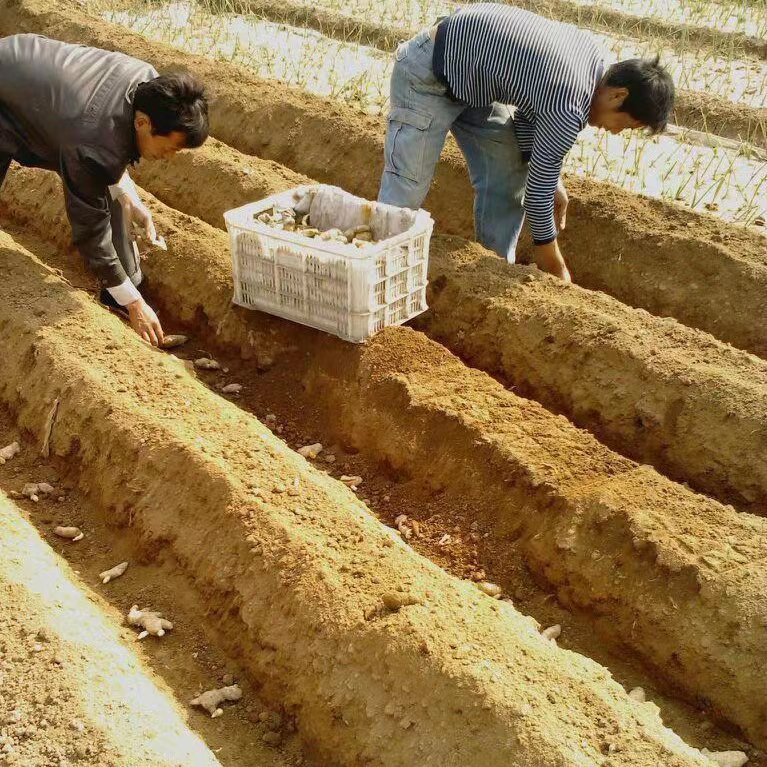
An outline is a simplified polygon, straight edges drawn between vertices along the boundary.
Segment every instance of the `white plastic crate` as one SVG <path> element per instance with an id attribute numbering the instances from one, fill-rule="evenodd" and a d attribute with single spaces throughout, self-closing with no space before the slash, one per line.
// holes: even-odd
<path id="1" fill-rule="evenodd" d="M 429 244 L 434 222 L 425 210 L 415 211 L 364 200 L 336 187 L 324 185 L 310 185 L 296 188 L 224 213 L 227 229 L 230 234 L 234 283 L 234 304 L 259 310 L 328 332 L 348 341 L 362 342 L 386 326 L 401 324 L 426 310 L 426 295 Z M 276 206 L 291 207 L 308 191 L 314 192 L 309 212 L 311 226 L 322 230 L 369 225 L 377 242 L 360 249 L 354 245 L 308 238 L 297 232 L 277 230 L 256 220 L 259 214 Z"/>

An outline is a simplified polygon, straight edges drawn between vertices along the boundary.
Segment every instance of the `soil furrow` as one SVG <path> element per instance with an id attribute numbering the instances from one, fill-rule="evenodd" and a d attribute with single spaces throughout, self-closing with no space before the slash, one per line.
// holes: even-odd
<path id="1" fill-rule="evenodd" d="M 460 240 L 434 236 L 431 247 L 429 300 L 431 311 L 416 324 L 467 361 L 497 377 L 520 394 L 533 398 L 591 431 L 620 453 L 654 466 L 671 477 L 754 513 L 767 515 L 767 363 L 669 319 L 661 319 L 626 306 L 601 293 L 588 293 L 528 271 L 509 267 L 483 249 Z M 274 163 L 243 155 L 213 140 L 199 151 L 179 155 L 173 162 L 140 165 L 133 175 L 146 189 L 176 209 L 223 227 L 223 211 L 309 181 Z M 14 185 L 17 211 L 35 209 L 34 199 L 26 182 Z"/>
<path id="2" fill-rule="evenodd" d="M 8 409 L 0 405 L 0 433 L 20 444 L 20 453 L 0 468 L 0 491 L 16 499 L 16 507 L 56 553 L 70 565 L 62 569 L 74 584 L 56 595 L 62 596 L 53 612 L 58 623 L 73 619 L 60 636 L 75 641 L 83 630 L 89 635 L 88 655 L 82 656 L 82 645 L 72 644 L 72 653 L 62 651 L 66 644 L 57 647 L 59 677 L 72 673 L 81 680 L 77 685 L 94 705 L 100 705 L 102 695 L 122 695 L 126 678 L 115 659 L 133 652 L 143 664 L 135 673 L 149 676 L 160 689 L 175 700 L 184 720 L 204 742 L 223 767 L 309 767 L 290 718 L 262 704 L 253 681 L 236 660 L 239 650 L 219 629 L 217 619 L 208 619 L 209 605 L 200 597 L 167 548 L 160 550 L 150 542 L 143 547 L 129 521 L 119 519 L 77 489 L 77 474 L 64 457 L 44 456 L 32 438 L 17 428 Z M 143 681 L 123 693 L 129 706 L 136 692 L 141 693 L 153 730 L 145 734 L 134 715 L 109 721 L 138 759 L 138 767 L 160 764 L 173 757 L 169 767 L 199 764 L 193 759 L 184 759 L 173 737 L 173 720 L 169 719 L 166 737 L 160 736 L 168 707 L 160 704 Z M 51 767 L 60 763 L 43 756 L 68 756 L 51 743 L 52 735 L 35 716 L 36 701 L 49 683 L 42 677 L 51 670 L 49 654 L 42 652 L 29 659 L 30 673 L 17 669 L 11 657 L 11 674 L 24 680 L 23 691 L 12 703 L 25 710 L 20 729 L 38 724 L 25 743 L 27 761 L 17 759 L 18 767 L 38 765 L 31 755 L 41 753 L 40 767 Z M 165 638 L 137 640 L 137 630 L 126 625 L 126 615 L 133 604 L 159 611 L 175 625 Z M 204 691 L 228 685 L 235 681 L 244 694 L 236 704 L 223 704 L 224 715 L 213 719 L 208 712 L 190 706 L 190 701 Z M 50 584 L 63 580 L 39 562 L 49 556 L 38 552 L 40 545 L 26 538 L 28 564 L 40 574 L 21 583 L 22 590 L 40 583 L 47 602 L 41 613 L 50 610 Z M 26 246 L 52 264 L 57 263 L 57 249 L 25 234 Z M 26 483 L 48 482 L 55 490 L 34 502 L 20 492 Z M 58 524 L 79 527 L 85 538 L 73 543 L 54 535 Z M 105 584 L 100 574 L 123 560 L 129 564 L 124 576 Z M 95 610 L 127 648 L 112 648 L 113 639 L 90 619 Z M 72 732 L 70 739 L 81 757 L 89 736 Z M 93 656 L 92 672 L 80 670 L 84 658 Z M 80 610 L 82 598 L 73 595 L 78 588 L 87 599 L 88 610 Z M 106 701 L 105 712 L 112 716 L 119 706 Z M 742 748 L 741 744 L 721 743 L 720 748 Z M 157 760 L 147 756 L 147 748 L 158 752 Z M 76 275 L 74 282 L 88 282 L 84 274 Z M 113 765 L 131 764 L 129 756 Z M 697 741 L 706 744 L 709 738 L 703 735 Z M 84 760 L 88 764 L 102 764 L 96 760 Z M 29 638 L 34 651 L 37 639 Z M 120 673 L 110 675 L 112 666 Z M 4 536 L 11 529 L 3 525 Z M 112 658 L 104 665 L 100 658 Z"/>
<path id="3" fill-rule="evenodd" d="M 0 590 L 3 596 L 3 616 L 0 620 L 0 659 L 2 670 L 3 763 L 29 767 L 57 764 L 83 763 L 100 767 L 176 767 L 180 763 L 202 767 L 220 766 L 219 762 L 198 736 L 191 732 L 174 704 L 147 674 L 137 657 L 122 644 L 118 633 L 80 589 L 70 571 L 62 567 L 51 550 L 8 497 L 0 491 Z"/>
<path id="4" fill-rule="evenodd" d="M 263 684 L 264 696 L 280 699 L 297 718 L 302 735 L 322 755 L 340 764 L 411 765 L 415 757 L 421 764 L 493 767 L 519 761 L 532 766 L 601 762 L 604 753 L 618 751 L 623 766 L 705 767 L 706 760 L 661 725 L 654 707 L 633 703 L 601 666 L 543 642 L 532 624 L 509 606 L 482 595 L 473 584 L 459 582 L 420 557 L 372 517 L 351 492 L 291 452 L 264 427 L 189 378 L 181 362 L 145 346 L 126 329 L 3 235 L 0 289 L 0 336 L 7 351 L 0 396 L 17 414 L 20 424 L 40 439 L 53 401 L 60 402 L 50 444 L 52 454 L 68 457 L 90 495 L 120 518 L 126 518 L 159 550 L 170 547 L 240 647 L 245 664 Z M 275 482 L 290 486 L 298 478 L 298 495 L 274 492 Z M 406 606 L 393 606 L 389 593 L 400 595 Z"/>
<path id="5" fill-rule="evenodd" d="M 318 374 L 338 378 L 339 401 L 332 400 L 329 411 L 349 422 L 347 438 L 359 440 L 368 423 L 369 436 L 364 445 L 382 459 L 472 499 L 483 519 L 501 540 L 521 541 L 530 566 L 556 588 L 564 601 L 601 613 L 615 636 L 690 696 L 707 701 L 719 714 L 743 728 L 756 743 L 767 742 L 764 712 L 756 712 L 753 696 L 740 694 L 750 683 L 760 687 L 765 627 L 761 622 L 765 572 L 757 566 L 747 579 L 737 570 L 724 575 L 718 570 L 734 562 L 745 566 L 765 556 L 767 522 L 705 499 L 619 456 L 537 404 L 523 401 L 483 374 L 469 371 L 440 347 L 416 335 L 397 331 L 386 335 L 378 379 L 357 349 L 316 333 L 308 347 L 317 358 Z M 231 272 L 227 235 L 155 202 L 155 218 L 169 245 L 168 253 L 156 252 L 147 263 L 153 294 L 181 320 L 192 324 L 246 358 L 296 343 L 308 330 L 230 306 Z M 13 173 L 26 179 L 22 186 L 46 205 L 17 205 L 13 215 L 22 222 L 25 209 L 31 225 L 63 243 L 68 235 L 56 207 L 59 197 L 40 172 L 41 184 L 31 181 L 32 171 Z M 326 347 L 347 365 L 350 384 L 331 372 L 337 366 L 322 362 Z M 371 394 L 354 391 L 367 379 L 377 383 Z M 421 392 L 411 407 L 402 393 Z M 18 182 L 12 178 L 7 192 L 14 197 Z M 430 456 L 441 444 L 436 462 Z"/>
<path id="6" fill-rule="evenodd" d="M 659 38 L 664 44 L 684 50 L 688 46 L 706 46 L 718 50 L 733 51 L 737 56 L 741 52 L 763 59 L 767 58 L 767 41 L 738 32 L 727 31 L 705 26 L 677 23 L 653 17 L 639 17 L 602 5 L 586 5 L 566 0 L 520 0 L 519 5 L 534 12 L 574 24 L 610 33 L 626 34 L 637 37 Z"/>

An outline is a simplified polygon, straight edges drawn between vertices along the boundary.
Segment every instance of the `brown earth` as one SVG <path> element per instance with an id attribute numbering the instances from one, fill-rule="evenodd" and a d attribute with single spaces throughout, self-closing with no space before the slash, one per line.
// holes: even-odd
<path id="1" fill-rule="evenodd" d="M 312 750 L 327 763 L 385 765 L 436 764 L 541 764 L 702 765 L 706 762 L 660 726 L 655 707 L 631 703 L 606 670 L 586 659 L 540 642 L 535 623 L 430 565 L 376 521 L 348 490 L 292 453 L 252 417 L 192 381 L 187 366 L 146 346 L 6 237 L 0 262 L 0 337 L 8 351 L 0 397 L 38 441 L 56 400 L 58 405 L 51 443 L 53 452 L 100 507 L 134 530 L 148 559 L 169 555 L 191 580 L 267 701 L 284 709 Z M 658 683 L 697 697 L 707 711 L 743 726 L 754 742 L 767 742 L 759 700 L 764 686 L 763 521 L 706 500 L 613 453 L 535 404 L 520 399 L 410 330 L 390 330 L 366 348 L 353 348 L 276 320 L 231 308 L 227 245 L 222 233 L 155 203 L 154 211 L 171 248 L 148 263 L 151 293 L 209 344 L 247 358 L 237 373 L 256 377 L 269 357 L 312 354 L 315 361 L 301 377 L 332 430 L 362 453 L 446 499 L 445 520 L 462 507 L 454 532 L 489 530 L 487 561 L 508 581 L 520 561 L 549 583 L 581 622 L 593 610 L 593 628 L 616 646 L 625 644 L 656 669 Z M 63 244 L 67 230 L 54 220 L 45 235 Z M 392 611 L 389 592 L 416 602 Z M 282 492 L 297 480 L 297 494 Z"/>
<path id="2" fill-rule="evenodd" d="M 364 502 L 389 525 L 403 512 L 420 522 L 420 534 L 409 543 L 457 576 L 476 579 L 484 568 L 489 579 L 501 584 L 526 614 L 533 614 L 543 627 L 558 623 L 566 627 L 559 644 L 607 665 L 626 690 L 640 685 L 648 692 L 648 699 L 660 705 L 664 721 L 693 745 L 717 750 L 748 749 L 754 767 L 762 765 L 760 753 L 712 728 L 711 709 L 698 710 L 681 705 L 662 674 L 654 681 L 620 644 L 613 653 L 594 630 L 592 617 L 571 605 L 566 609 L 553 600 L 551 590 L 537 587 L 519 552 L 488 532 L 478 533 L 478 523 L 461 497 L 451 500 L 442 492 L 434 492 L 420 477 L 408 478 L 380 465 L 374 454 L 333 445 L 337 461 L 330 465 L 322 458 L 319 463 L 336 474 L 364 475 Z M 131 565 L 131 575 L 109 587 L 118 592 L 117 607 L 122 613 L 137 595 L 178 620 L 173 644 L 163 643 L 154 669 L 175 687 L 185 702 L 215 677 L 220 684 L 223 669 L 242 679 L 242 671 L 229 660 L 223 662 L 208 659 L 219 637 L 187 638 L 208 606 L 180 604 L 180 595 L 189 603 L 190 591 L 169 551 L 148 553 L 140 553 L 141 565 Z M 236 401 L 253 412 L 278 414 L 278 424 L 269 421 L 282 437 L 297 447 L 326 437 L 333 430 L 321 422 L 317 399 L 300 385 L 313 358 L 307 353 L 325 338 L 319 334 L 303 331 L 301 348 L 281 349 L 278 363 L 254 377 L 251 363 L 241 363 L 239 353 L 228 357 L 213 347 L 226 372 L 204 374 L 214 389 L 232 381 L 246 381 L 244 392 Z M 95 578 L 105 555 L 104 541 L 120 549 L 111 556 L 134 560 L 140 554 L 127 543 L 135 528 L 121 526 L 118 539 L 114 535 L 114 521 L 109 513 L 86 511 L 91 504 L 71 488 L 68 479 L 65 503 L 56 506 L 58 520 L 76 521 L 88 534 L 85 541 L 67 549 L 67 556 Z M 200 730 L 199 722 L 214 724 L 212 719 L 195 720 L 196 725 L 224 765 L 253 764 L 249 757 L 263 734 L 244 721 L 233 722 L 228 718 L 215 720 L 216 726 Z M 96 286 L 77 259 L 63 251 L 52 252 L 31 238 L 35 251 L 44 253 L 47 263 L 64 274 L 71 284 Z M 59 481 L 51 467 L 41 467 L 39 459 L 26 466 L 27 449 L 13 462 L 11 488 L 17 489 L 26 481 Z M 196 336 L 188 347 L 181 347 L 191 359 L 212 349 Z M 190 676 L 189 655 L 205 657 L 200 681 Z M 247 719 L 263 710 L 246 689 Z M 287 329 L 287 339 L 297 340 L 286 322 L 276 325 Z M 57 520 L 39 515 L 36 520 L 49 524 Z M 160 569 L 148 583 L 146 572 Z M 183 640 L 183 646 L 174 654 L 175 643 Z M 441 541 L 449 531 L 450 543 Z M 0 488 L 3 482 L 3 470 L 0 466 Z M 67 473 L 68 462 L 60 467 Z M 236 761 L 241 753 L 245 762 Z"/>
<path id="3" fill-rule="evenodd" d="M 111 625 L 77 585 L 75 576 L 52 552 L 18 508 L 0 490 L 0 589 L 3 599 L 3 613 L 0 622 L 0 662 L 2 685 L 0 700 L 1 764 L 34 767 L 79 763 L 103 767 L 176 767 L 180 764 L 208 767 L 221 766 L 211 751 L 186 726 L 183 715 L 156 683 Z"/>
<path id="4" fill-rule="evenodd" d="M 767 457 L 767 363 L 714 340 L 706 334 L 625 306 L 605 294 L 588 292 L 507 265 L 484 250 L 460 240 L 435 235 L 431 245 L 429 311 L 416 325 L 473 365 L 493 374 L 524 396 L 532 397 L 591 431 L 620 453 L 653 465 L 674 478 L 755 513 L 767 514 L 767 462 L 759 456 Z M 199 150 L 180 154 L 173 161 L 140 164 L 134 173 L 136 180 L 171 206 L 222 227 L 224 211 L 310 181 L 270 161 L 246 156 L 214 140 Z M 14 183 L 11 204 L 18 215 L 35 210 L 35 195 L 28 180 Z M 34 213 L 48 219 L 59 217 L 59 207 L 50 212 Z"/>
<path id="5" fill-rule="evenodd" d="M 507 605 L 483 596 L 473 584 L 457 581 L 420 557 L 373 518 L 349 490 L 300 459 L 256 421 L 191 380 L 182 363 L 148 347 L 4 235 L 0 287 L 0 334 L 8 351 L 0 395 L 39 442 L 54 401 L 59 400 L 50 440 L 51 453 L 67 461 L 80 486 L 118 519 L 135 527 L 149 551 L 171 551 L 240 649 L 243 663 L 260 683 L 264 698 L 278 698 L 296 719 L 302 736 L 321 755 L 342 764 L 411 765 L 414 757 L 424 764 L 492 766 L 519 760 L 532 766 L 604 760 L 610 742 L 622 765 L 703 765 L 707 762 L 660 725 L 655 707 L 632 703 L 604 669 L 586 659 L 543 643 L 533 624 Z M 393 611 L 383 596 L 391 592 L 416 603 Z M 297 495 L 273 491 L 277 484 L 291 487 L 298 477 Z"/>
<path id="6" fill-rule="evenodd" d="M 767 357 L 767 279 L 765 239 L 761 235 L 661 202 L 638 197 L 610 185 L 574 178 L 568 181 L 571 199 L 568 226 L 561 239 L 576 282 L 586 287 L 609 293 L 625 303 L 645 309 L 656 315 L 669 315 L 746 350 Z M 335 103 L 257 78 L 239 67 L 184 54 L 83 14 L 75 3 L 63 0 L 54 6 L 41 0 L 3 0 L 0 31 L 31 30 L 66 39 L 118 49 L 152 62 L 160 71 L 188 66 L 205 78 L 215 99 L 211 114 L 213 134 L 237 149 L 276 161 L 320 181 L 336 184 L 370 199 L 376 196 L 382 162 L 383 122 Z M 454 147 L 448 147 L 437 169 L 434 186 L 426 204 L 443 232 L 468 236 L 472 233 L 471 192 L 462 159 Z"/>
<path id="7" fill-rule="evenodd" d="M 298 344 L 315 362 L 309 379 L 337 381 L 316 400 L 352 444 L 359 443 L 380 460 L 469 501 L 500 546 L 516 542 L 531 569 L 555 587 L 562 601 L 604 615 L 604 634 L 628 646 L 688 696 L 707 701 L 719 715 L 742 726 L 757 743 L 767 740 L 761 729 L 764 716 L 735 693 L 751 681 L 761 686 L 759 657 L 766 627 L 759 622 L 760 567 L 766 523 L 695 495 L 618 456 L 537 405 L 521 400 L 483 374 L 469 371 L 437 345 L 427 343 L 422 336 L 393 331 L 369 352 L 388 375 L 377 380 L 364 353 L 316 333 L 302 344 L 307 331 L 287 323 L 230 307 L 231 273 L 227 235 L 154 202 L 155 220 L 169 243 L 168 253 L 156 252 L 146 264 L 153 297 L 180 320 L 246 358 Z M 60 199 L 53 174 L 14 170 L 4 194 L 15 219 L 64 244 L 68 233 L 61 221 Z M 406 382 L 405 391 L 424 391 L 424 403 L 404 401 L 394 382 Z M 443 445 L 436 462 L 424 458 L 432 445 Z M 420 411 L 431 412 L 430 398 L 439 404 L 432 423 Z M 734 608 L 731 618 L 722 612 L 725 601 Z M 373 393 L 365 391 L 362 381 L 372 381 Z M 462 424 L 455 423 L 457 413 L 467 413 Z M 751 571 L 748 579 L 741 579 L 743 569 Z M 522 280 L 526 267 L 516 267 Z M 488 442 L 487 452 L 476 449 Z"/>
<path id="8" fill-rule="evenodd" d="M 110 513 L 76 488 L 77 476 L 66 459 L 44 458 L 34 441 L 18 430 L 10 413 L 0 406 L 0 430 L 4 445 L 15 439 L 21 443 L 21 454 L 0 467 L 0 492 L 17 497 L 24 484 L 45 481 L 55 486 L 54 496 L 41 496 L 37 504 L 22 496 L 13 511 L 22 517 L 4 526 L 3 545 L 23 551 L 16 559 L 28 569 L 16 573 L 15 591 L 20 599 L 18 615 L 29 617 L 22 669 L 8 652 L 10 673 L 5 670 L 6 689 L 10 689 L 10 678 L 21 680 L 13 701 L 35 717 L 35 725 L 23 742 L 26 752 L 18 767 L 37 764 L 33 758 L 40 754 L 40 764 L 58 766 L 56 754 L 66 759 L 67 741 L 77 757 L 95 737 L 99 725 L 119 748 L 116 764 L 165 764 L 174 752 L 179 759 L 184 752 L 181 740 L 173 737 L 175 711 L 169 713 L 169 705 L 182 712 L 181 719 L 215 755 L 215 764 L 227 767 L 296 767 L 306 764 L 290 719 L 262 704 L 255 685 L 233 655 L 222 650 L 232 642 L 220 634 L 217 620 L 206 617 L 209 608 L 180 570 L 171 553 L 143 548 L 132 527 L 118 523 Z M 101 705 L 110 716 L 124 705 L 127 715 L 96 723 L 86 736 L 70 729 L 72 720 L 88 721 L 81 711 L 74 711 L 60 723 L 66 734 L 59 749 L 52 735 L 52 716 L 44 714 L 49 727 L 41 727 L 37 700 L 51 685 L 66 688 L 52 703 L 65 715 L 68 701 L 78 698 Z M 134 602 L 161 611 L 174 622 L 174 631 L 162 640 L 136 641 L 137 630 L 124 626 L 126 613 Z M 225 705 L 225 715 L 212 720 L 204 711 L 189 708 L 189 701 L 203 691 L 229 684 L 231 676 L 243 690 L 243 699 L 235 705 Z M 78 525 L 86 537 L 74 545 L 55 536 L 52 531 L 55 524 Z M 45 652 L 32 653 L 36 632 L 57 615 L 65 625 L 46 630 Z M 128 573 L 105 586 L 98 575 L 119 561 L 129 561 Z M 0 639 L 17 642 L 14 613 L 10 609 Z M 39 538 L 25 532 L 27 523 L 35 526 L 38 535 L 59 555 L 55 569 Z M 169 704 L 149 688 L 152 683 L 177 703 Z M 37 251 L 49 258 L 52 250 L 35 241 Z M 141 725 L 142 709 L 147 708 L 151 726 Z M 263 742 L 277 735 L 282 739 L 277 746 Z M 206 763 L 184 758 L 184 767 Z M 51 667 L 50 653 L 63 661 Z M 133 669 L 127 682 L 123 672 L 126 665 Z M 127 654 L 138 656 L 137 661 L 124 662 Z M 158 725 L 167 736 L 158 742 Z M 33 585 L 39 598 L 28 598 Z M 133 690 L 143 697 L 137 707 Z M 87 642 L 75 633 L 86 630 Z M 36 573 L 30 577 L 28 564 Z M 101 614 L 101 624 L 93 616 Z"/>
<path id="9" fill-rule="evenodd" d="M 211 338 L 205 347 L 229 371 L 205 374 L 208 385 L 216 392 L 230 382 L 245 382 L 243 390 L 232 398 L 241 407 L 267 420 L 280 437 L 296 449 L 322 440 L 326 447 L 314 463 L 335 476 L 354 475 L 364 478 L 359 493 L 366 505 L 386 524 L 397 528 L 404 514 L 412 534 L 408 541 L 412 547 L 455 576 L 476 581 L 483 578 L 500 585 L 519 611 L 536 619 L 541 626 L 564 625 L 559 644 L 605 665 L 627 691 L 641 685 L 647 692 L 648 699 L 660 707 L 663 721 L 692 745 L 717 750 L 747 750 L 754 767 L 766 764 L 764 755 L 712 728 L 711 718 L 717 715 L 706 702 L 686 706 L 663 669 L 654 671 L 617 639 L 605 622 L 601 631 L 595 628 L 599 622 L 591 611 L 557 599 L 554 589 L 526 563 L 524 549 L 495 532 L 494 526 L 481 524 L 474 505 L 466 494 L 453 492 L 447 487 L 434 487 L 430 481 L 427 461 L 418 453 L 395 469 L 374 447 L 367 449 L 363 440 L 352 442 L 347 420 L 338 418 L 339 409 L 331 407 L 332 397 L 319 397 L 320 387 L 310 385 L 316 374 L 315 361 L 324 341 L 319 334 L 301 330 L 292 349 L 282 351 L 275 359 L 257 362 L 258 375 L 253 375 L 253 363 L 241 361 L 238 351 Z M 184 356 L 191 359 L 198 351 L 181 349 Z M 200 332 L 196 326 L 186 330 Z"/>

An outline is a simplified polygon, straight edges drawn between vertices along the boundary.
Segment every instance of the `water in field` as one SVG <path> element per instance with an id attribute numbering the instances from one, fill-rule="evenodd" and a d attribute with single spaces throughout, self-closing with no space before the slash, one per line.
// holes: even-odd
<path id="1" fill-rule="evenodd" d="M 124 11 L 107 12 L 103 15 L 107 20 L 127 27 L 153 40 L 165 42 L 184 51 L 246 66 L 259 76 L 301 86 L 312 93 L 353 102 L 366 111 L 379 112 L 387 97 L 390 55 L 337 41 L 312 30 L 296 28 L 264 21 L 254 22 L 245 17 L 232 14 L 210 14 L 185 3 L 173 3 L 139 13 Z"/>
<path id="2" fill-rule="evenodd" d="M 617 10 L 638 17 L 651 17 L 674 23 L 681 23 L 711 28 L 725 32 L 735 32 L 761 39 L 767 37 L 767 3 L 763 0 L 737 0 L 733 2 L 716 2 L 712 0 L 569 0 L 576 4 L 586 6 L 601 6 L 606 9 Z"/>
<path id="3" fill-rule="evenodd" d="M 312 30 L 297 28 L 233 14 L 212 14 L 184 2 L 146 8 L 140 13 L 122 10 L 103 12 L 106 19 L 123 25 L 151 39 L 165 42 L 185 51 L 243 65 L 261 77 L 277 80 L 322 96 L 339 99 L 369 113 L 386 113 L 389 81 L 393 55 L 368 47 L 337 41 Z M 670 136 L 648 138 L 638 134 L 614 136 L 588 128 L 566 158 L 565 169 L 571 173 L 608 180 L 637 193 L 673 200 L 728 219 L 749 222 L 767 216 L 767 163 L 736 150 L 690 144 Z M 626 48 L 622 55 L 637 55 Z"/>

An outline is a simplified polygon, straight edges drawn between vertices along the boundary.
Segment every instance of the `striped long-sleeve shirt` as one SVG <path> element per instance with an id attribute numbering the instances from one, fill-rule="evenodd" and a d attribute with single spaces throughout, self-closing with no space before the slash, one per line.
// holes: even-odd
<path id="1" fill-rule="evenodd" d="M 520 149 L 529 156 L 528 178 L 525 196 L 525 209 L 535 243 L 541 244 L 553 241 L 557 235 L 553 214 L 554 195 L 564 158 L 587 123 L 592 100 L 605 66 L 600 50 L 590 34 L 574 26 L 549 20 L 521 9 L 503 4 L 477 3 L 461 9 L 441 23 L 435 49 L 435 74 L 449 86 L 455 98 L 471 106 L 485 106 L 498 102 L 515 106 L 514 126 Z"/>

